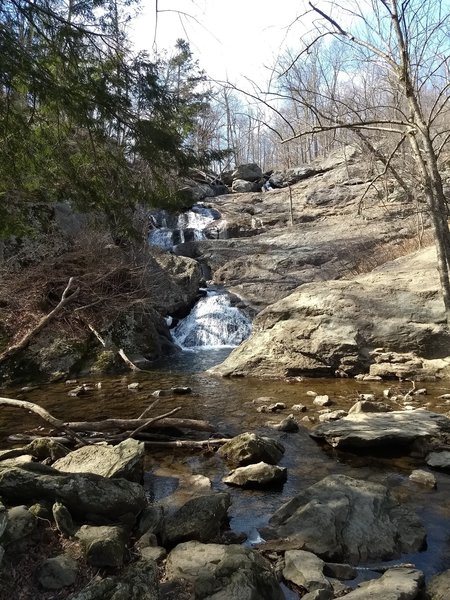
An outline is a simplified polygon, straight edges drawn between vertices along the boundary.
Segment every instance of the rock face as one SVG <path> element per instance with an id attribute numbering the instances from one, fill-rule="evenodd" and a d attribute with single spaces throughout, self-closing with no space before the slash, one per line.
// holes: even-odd
<path id="1" fill-rule="evenodd" d="M 124 478 L 133 481 L 140 481 L 143 473 L 144 444 L 133 439 L 129 439 L 122 442 L 116 446 L 104 445 L 92 446 L 84 446 L 70 453 L 66 456 L 58 460 L 53 464 L 53 468 L 65 473 L 92 473 L 110 478 Z"/>
<path id="2" fill-rule="evenodd" d="M 138 484 L 122 479 L 109 479 L 93 474 L 63 474 L 52 468 L 37 464 L 29 464 L 24 468 L 4 468 L 0 466 L 0 496 L 12 502 L 29 502 L 37 499 L 48 500 L 53 503 L 57 501 L 65 505 L 72 514 L 84 516 L 91 515 L 91 519 L 96 515 L 113 520 L 127 513 L 138 514 L 146 504 L 144 489 Z"/>
<path id="3" fill-rule="evenodd" d="M 446 416 L 421 409 L 412 411 L 395 411 L 388 413 L 352 413 L 338 421 L 325 423 L 316 427 L 310 434 L 313 438 L 325 441 L 334 447 L 353 450 L 360 449 L 382 449 L 386 452 L 403 448 L 408 451 L 415 443 L 418 450 L 420 444 L 444 434 L 450 432 L 450 419 Z"/>
<path id="4" fill-rule="evenodd" d="M 417 517 L 396 501 L 385 486 L 340 475 L 332 475 L 308 488 L 279 509 L 270 519 L 269 524 L 276 536 L 298 538 L 304 545 L 305 549 L 314 553 L 326 560 L 345 561 L 355 564 L 370 560 L 387 560 L 403 553 L 420 550 L 425 540 L 425 530 Z"/>
<path id="5" fill-rule="evenodd" d="M 194 498 L 185 503 L 180 509 L 166 519 L 165 525 L 164 536 L 167 545 L 172 546 L 178 543 L 191 540 L 197 540 L 203 542 L 211 541 L 218 537 L 221 527 L 226 519 L 228 509 L 231 504 L 231 500 L 228 493 L 220 493 Z"/>
<path id="6" fill-rule="evenodd" d="M 184 579 L 194 583 L 195 598 L 199 600 L 207 599 L 222 600 L 283 600 L 284 595 L 267 561 L 255 551 L 235 545 L 202 544 L 197 542 L 188 542 L 177 546 L 168 556 L 166 567 L 166 574 L 169 579 Z"/>
<path id="7" fill-rule="evenodd" d="M 415 375 L 450 375 L 450 360 L 447 360 L 450 337 L 446 327 L 435 262 L 435 250 L 431 248 L 405 258 L 388 263 L 366 275 L 354 279 L 305 284 L 290 295 L 263 310 L 256 316 L 251 337 L 233 351 L 223 364 L 212 371 L 225 376 L 247 376 L 272 377 L 304 375 L 334 375 L 336 371 L 352 375 L 368 368 L 375 359 L 369 353 L 380 347 L 399 352 L 416 352 L 420 356 L 414 364 Z M 386 372 L 392 374 L 402 369 L 402 365 L 396 365 Z"/>
<path id="8" fill-rule="evenodd" d="M 265 462 L 269 464 L 276 464 L 281 458 L 284 453 L 284 448 L 282 444 L 270 438 L 257 435 L 253 433 L 244 433 L 223 444 L 217 453 L 233 466 L 243 466 L 260 462 Z"/>

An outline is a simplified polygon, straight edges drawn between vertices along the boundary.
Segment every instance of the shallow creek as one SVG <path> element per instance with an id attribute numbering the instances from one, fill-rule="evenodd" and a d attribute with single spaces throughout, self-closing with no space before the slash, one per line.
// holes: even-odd
<path id="1" fill-rule="evenodd" d="M 223 360 L 223 353 L 210 351 L 202 353 L 183 353 L 178 361 L 170 360 L 150 373 L 118 377 L 89 378 L 86 382 L 102 382 L 102 387 L 79 397 L 67 397 L 68 390 L 75 386 L 62 383 L 47 385 L 25 392 L 15 389 L 2 390 L 2 395 L 37 402 L 46 407 L 52 414 L 65 420 L 96 420 L 109 417 L 135 418 L 155 399 L 150 395 L 154 390 L 187 385 L 194 391 L 189 396 L 161 397 L 156 412 L 160 414 L 177 406 L 183 406 L 177 416 L 210 420 L 220 434 L 233 435 L 246 431 L 255 431 L 280 439 L 287 449 L 280 465 L 288 467 L 288 480 L 282 489 L 277 491 L 250 491 L 227 487 L 220 481 L 228 469 L 213 451 L 181 450 L 149 450 L 147 454 L 145 485 L 150 500 L 177 507 L 198 492 L 207 477 L 211 480 L 213 491 L 226 490 L 230 492 L 233 503 L 229 512 L 231 529 L 248 535 L 247 545 L 258 540 L 258 529 L 266 525 L 273 512 L 302 489 L 332 473 L 340 473 L 385 484 L 417 512 L 426 526 L 428 548 L 419 554 L 403 556 L 396 562 L 412 562 L 428 576 L 450 567 L 450 476 L 436 471 L 437 489 L 431 490 L 409 481 L 408 476 L 413 469 L 421 466 L 420 462 L 408 457 L 390 458 L 349 455 L 317 444 L 308 436 L 308 424 L 297 433 L 280 433 L 266 426 L 268 421 L 279 421 L 289 413 L 292 405 L 301 403 L 308 407 L 307 412 L 297 414 L 299 421 L 304 415 L 317 416 L 318 410 L 306 394 L 308 390 L 327 394 L 336 402 L 332 408 L 350 408 L 359 392 L 374 393 L 380 400 L 386 387 L 401 387 L 405 391 L 410 388 L 410 382 L 363 382 L 346 379 L 307 379 L 303 381 L 267 381 L 247 379 L 231 380 L 217 378 L 206 373 L 204 369 Z M 26 416 L 23 411 L 2 409 L 0 415 L 0 447 L 6 447 L 5 439 L 9 434 L 33 428 L 38 424 L 36 417 Z M 415 405 L 446 413 L 450 408 L 438 395 L 450 392 L 450 386 L 442 383 L 423 383 L 417 387 L 427 387 L 428 395 L 416 397 Z M 279 414 L 258 413 L 252 400 L 261 396 L 271 396 L 288 407 Z M 126 386 L 133 381 L 138 381 L 142 384 L 138 391 L 129 391 Z"/>

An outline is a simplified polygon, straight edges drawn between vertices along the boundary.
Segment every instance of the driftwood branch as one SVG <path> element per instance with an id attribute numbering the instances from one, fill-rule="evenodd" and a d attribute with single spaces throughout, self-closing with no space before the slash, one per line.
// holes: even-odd
<path id="1" fill-rule="evenodd" d="M 92 422 L 87 421 L 75 422 L 69 422 L 65 424 L 74 431 L 104 432 L 117 430 L 124 431 L 134 429 L 140 425 L 147 424 L 152 421 L 155 427 L 170 428 L 182 428 L 200 431 L 212 432 L 215 429 L 206 421 L 181 418 L 170 418 L 162 416 L 161 419 L 155 422 L 153 419 L 106 419 L 102 421 Z"/>
<path id="2" fill-rule="evenodd" d="M 70 294 L 68 293 L 72 290 L 74 278 L 70 277 L 66 287 L 63 292 L 59 302 L 54 309 L 40 319 L 37 324 L 16 343 L 8 347 L 5 351 L 0 354 L 0 365 L 20 351 L 26 348 L 34 336 L 35 336 L 65 307 L 68 302 L 75 298 L 79 291 L 78 287 Z"/>

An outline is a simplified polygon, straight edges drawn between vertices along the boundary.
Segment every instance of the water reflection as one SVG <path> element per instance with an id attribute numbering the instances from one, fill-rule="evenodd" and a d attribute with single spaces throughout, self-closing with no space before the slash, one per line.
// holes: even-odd
<path id="1" fill-rule="evenodd" d="M 149 451 L 146 458 L 146 489 L 150 499 L 174 508 L 199 491 L 208 477 L 213 491 L 229 490 L 233 502 L 230 513 L 232 529 L 254 537 L 256 531 L 265 526 L 272 513 L 301 490 L 332 473 L 339 473 L 384 484 L 420 515 L 427 529 L 428 543 L 426 551 L 401 558 L 402 562 L 413 562 L 429 576 L 450 566 L 450 475 L 436 472 L 437 490 L 429 490 L 409 481 L 408 475 L 421 464 L 408 456 L 391 459 L 380 456 L 355 455 L 336 451 L 326 446 L 320 446 L 308 436 L 308 429 L 313 425 L 306 423 L 299 433 L 289 434 L 278 432 L 267 426 L 267 422 L 280 420 L 289 413 L 294 404 L 303 403 L 307 408 L 307 415 L 318 417 L 318 409 L 307 394 L 308 390 L 329 394 L 335 404 L 334 408 L 349 408 L 360 392 L 373 393 L 381 400 L 387 383 L 329 379 L 297 381 L 266 381 L 247 379 L 232 380 L 216 378 L 204 372 L 204 368 L 222 359 L 216 351 L 186 356 L 182 355 L 148 373 L 120 377 L 102 378 L 102 387 L 75 398 L 67 396 L 70 386 L 61 383 L 43 386 L 27 393 L 16 389 L 4 390 L 1 395 L 21 398 L 40 403 L 56 416 L 66 420 L 91 420 L 108 417 L 137 417 L 154 399 L 152 391 L 177 386 L 189 386 L 194 391 L 192 395 L 160 398 L 156 412 L 163 412 L 181 405 L 180 417 L 209 420 L 222 435 L 233 435 L 245 431 L 255 431 L 279 439 L 287 448 L 280 465 L 288 468 L 288 479 L 281 491 L 257 491 L 229 488 L 222 483 L 222 477 L 228 472 L 226 466 L 214 451 Z M 2 409 L 0 416 L 0 439 L 11 433 L 36 427 L 37 419 L 17 410 Z M 448 406 L 439 396 L 448 391 L 447 386 L 438 383 L 426 384 L 428 395 L 418 398 L 417 402 L 439 412 L 448 412 Z M 270 396 L 286 405 L 286 410 L 279 415 L 258 413 L 252 400 L 260 396 Z M 135 393 L 126 388 L 131 381 L 140 381 L 141 387 Z"/>

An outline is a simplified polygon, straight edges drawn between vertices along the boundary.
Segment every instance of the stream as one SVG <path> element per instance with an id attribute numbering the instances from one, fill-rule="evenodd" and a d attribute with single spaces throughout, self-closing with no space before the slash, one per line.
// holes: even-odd
<path id="1" fill-rule="evenodd" d="M 302 489 L 334 472 L 385 484 L 420 516 L 427 530 L 427 547 L 425 551 L 412 555 L 403 555 L 397 562 L 413 562 L 427 577 L 450 567 L 450 476 L 436 471 L 437 489 L 433 490 L 409 481 L 408 475 L 421 464 L 411 457 L 386 458 L 346 454 L 318 444 L 308 436 L 308 423 L 297 433 L 281 433 L 267 426 L 268 421 L 278 421 L 289 413 L 291 406 L 300 402 L 307 407 L 306 415 L 318 415 L 307 390 L 329 394 L 337 408 L 350 408 L 359 392 L 374 393 L 379 399 L 389 382 L 364 382 L 346 379 L 312 379 L 301 381 L 269 381 L 253 379 L 221 379 L 206 373 L 205 369 L 222 360 L 231 349 L 220 348 L 216 350 L 184 352 L 154 368 L 154 372 L 118 377 L 101 377 L 102 387 L 75 398 L 66 396 L 72 386 L 61 383 L 49 384 L 27 391 L 8 389 L 3 394 L 40 403 L 56 416 L 68 420 L 97 420 L 108 417 L 136 417 L 150 404 L 152 391 L 176 386 L 190 386 L 193 393 L 185 396 L 161 397 L 157 409 L 159 413 L 182 405 L 179 417 L 208 419 L 221 435 L 233 435 L 246 431 L 253 431 L 279 439 L 287 448 L 280 465 L 288 468 L 288 479 L 282 489 L 269 491 L 250 491 L 226 486 L 220 479 L 228 473 L 225 464 L 213 451 L 179 450 L 149 450 L 146 457 L 145 487 L 150 501 L 173 507 L 179 506 L 197 493 L 207 493 L 204 477 L 210 478 L 212 491 L 228 491 L 233 499 L 229 512 L 231 529 L 248 535 L 247 545 L 258 540 L 258 530 L 266 525 L 273 512 Z M 36 427 L 36 419 L 16 410 L 3 408 L 1 416 L 0 433 L 3 448 L 8 434 Z M 447 412 L 448 406 L 438 396 L 449 391 L 443 383 L 424 384 L 429 394 L 420 398 L 420 404 L 439 412 Z M 279 414 L 258 413 L 252 400 L 261 396 L 273 396 L 277 401 L 284 402 L 287 408 Z M 141 385 L 138 391 L 127 390 L 127 384 L 138 380 Z M 377 575 L 363 571 L 358 581 L 363 577 L 372 578 Z M 90 378 L 83 383 L 98 383 L 100 379 Z M 286 591 L 287 599 L 296 596 Z M 304 413 L 296 415 L 300 420 Z"/>

